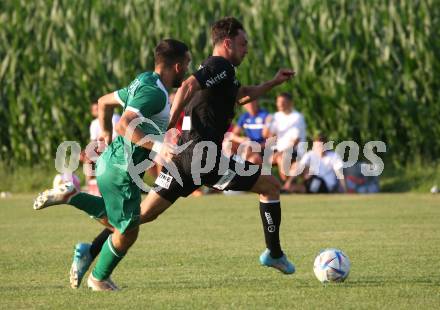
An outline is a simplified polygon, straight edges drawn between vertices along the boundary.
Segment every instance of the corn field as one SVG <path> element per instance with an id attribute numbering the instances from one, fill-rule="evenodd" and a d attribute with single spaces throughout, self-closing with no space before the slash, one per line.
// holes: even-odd
<path id="1" fill-rule="evenodd" d="M 84 147 L 88 140 L 89 108 L 91 101 L 106 93 L 125 86 L 139 73 L 153 68 L 153 49 L 161 38 L 172 37 L 185 41 L 190 46 L 193 56 L 192 70 L 211 52 L 209 26 L 220 17 L 232 15 L 243 21 L 250 40 L 249 55 L 237 71 L 241 84 L 255 84 L 272 77 L 279 67 L 293 67 L 298 74 L 294 81 L 276 90 L 292 92 L 297 108 L 305 114 L 310 134 L 319 130 L 336 140 L 353 140 L 363 143 L 370 140 L 381 140 L 387 143 L 387 156 L 395 162 L 407 162 L 416 157 L 434 161 L 440 154 L 440 145 L 436 140 L 440 135 L 440 0 L 357 0 L 318 1 L 313 0 L 281 1 L 277 0 L 205 1 L 138 0 L 115 1 L 1 0 L 0 5 L 0 161 L 32 163 L 53 160 L 58 143 L 65 140 L 78 140 Z M 264 104 L 274 110 L 274 91 L 265 98 Z"/>

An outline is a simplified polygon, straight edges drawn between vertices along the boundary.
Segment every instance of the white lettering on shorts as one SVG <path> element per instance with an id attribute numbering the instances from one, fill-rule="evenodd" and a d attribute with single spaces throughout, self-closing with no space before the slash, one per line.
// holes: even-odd
<path id="1" fill-rule="evenodd" d="M 218 182 L 211 187 L 218 189 L 219 190 L 224 190 L 229 184 L 232 181 L 236 174 L 235 172 L 229 169 L 228 169 L 224 175 L 217 181 Z"/>
<path id="2" fill-rule="evenodd" d="M 232 159 L 240 164 L 244 164 L 245 162 L 245 160 L 241 157 L 235 154 L 232 156 Z"/>
<path id="3" fill-rule="evenodd" d="M 173 179 L 173 177 L 169 175 L 162 172 L 161 172 L 159 176 L 157 178 L 155 182 L 155 184 L 156 184 L 161 187 L 167 189 L 169 189 L 170 184 Z"/>

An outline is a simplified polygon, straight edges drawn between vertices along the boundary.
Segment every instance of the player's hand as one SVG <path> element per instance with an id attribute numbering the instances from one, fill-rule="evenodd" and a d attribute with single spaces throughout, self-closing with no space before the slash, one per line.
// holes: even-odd
<path id="1" fill-rule="evenodd" d="M 181 133 L 178 129 L 174 128 L 171 128 L 167 130 L 164 137 L 164 141 L 173 144 L 177 144 L 178 141 L 181 134 Z"/>
<path id="2" fill-rule="evenodd" d="M 277 85 L 284 83 L 286 81 L 290 80 L 296 74 L 295 71 L 294 71 L 290 69 L 280 69 L 277 73 L 273 79 L 274 83 Z"/>
<path id="3" fill-rule="evenodd" d="M 161 147 L 161 150 L 159 155 L 161 162 L 162 160 L 162 166 L 165 162 L 169 162 L 172 161 L 172 158 L 179 153 L 179 150 L 178 146 L 172 143 L 164 142 Z"/>

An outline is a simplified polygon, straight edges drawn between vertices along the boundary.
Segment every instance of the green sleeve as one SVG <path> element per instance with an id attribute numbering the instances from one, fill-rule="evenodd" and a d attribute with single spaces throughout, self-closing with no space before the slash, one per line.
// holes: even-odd
<path id="1" fill-rule="evenodd" d="M 159 89 L 146 86 L 142 86 L 137 89 L 133 97 L 129 98 L 126 109 L 138 113 L 147 118 L 160 112 L 164 109 L 167 99 L 166 95 L 163 91 Z"/>
<path id="2" fill-rule="evenodd" d="M 122 106 L 125 106 L 126 101 L 127 103 L 129 92 L 128 94 L 128 89 L 127 87 L 118 90 L 114 93 L 117 100 Z"/>

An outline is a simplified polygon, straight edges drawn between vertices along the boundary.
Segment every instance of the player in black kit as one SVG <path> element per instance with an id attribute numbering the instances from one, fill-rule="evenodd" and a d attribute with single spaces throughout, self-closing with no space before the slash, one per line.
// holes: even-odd
<path id="1" fill-rule="evenodd" d="M 196 72 L 184 82 L 177 93 L 172 107 L 169 128 L 174 126 L 183 108 L 185 113 L 179 145 L 190 143 L 185 150 L 172 158 L 182 180 L 182 185 L 164 168 L 156 181 L 156 186 L 145 201 L 141 213 L 142 221 L 152 221 L 180 197 L 186 197 L 201 185 L 206 185 L 221 190 L 251 191 L 260 194 L 260 211 L 263 224 L 267 249 L 260 255 L 260 261 L 263 265 L 274 267 L 287 274 L 293 273 L 295 269 L 281 249 L 279 238 L 279 231 L 281 219 L 281 212 L 279 196 L 280 188 L 279 180 L 270 175 L 261 175 L 261 168 L 251 175 L 240 173 L 236 170 L 247 171 L 251 163 L 242 161 L 236 157 L 225 159 L 221 152 L 221 147 L 224 136 L 232 121 L 236 104 L 244 104 L 260 96 L 276 86 L 290 79 L 294 74 L 293 70 L 281 69 L 272 80 L 256 86 L 241 86 L 235 75 L 235 67 L 241 63 L 247 53 L 247 36 L 241 23 L 234 18 L 228 17 L 218 21 L 213 25 L 211 34 L 214 47 L 213 55 L 207 58 Z"/>
<path id="2" fill-rule="evenodd" d="M 213 55 L 207 58 L 193 75 L 183 82 L 176 95 L 172 106 L 169 127 L 173 129 L 183 109 L 185 114 L 182 126 L 182 132 L 178 143 L 184 150 L 178 153 L 167 143 L 163 144 L 161 156 L 174 164 L 178 173 L 163 168 L 155 182 L 155 186 L 141 204 L 141 222 L 146 223 L 154 220 L 180 197 L 186 197 L 203 184 L 221 190 L 248 191 L 258 193 L 260 200 L 260 211 L 267 249 L 260 255 L 260 264 L 275 268 L 286 274 L 295 273 L 295 268 L 281 249 L 279 234 L 281 219 L 280 196 L 280 183 L 273 175 L 261 175 L 261 166 L 251 174 L 247 173 L 253 164 L 242 160 L 238 157 L 228 158 L 222 155 L 221 148 L 224 135 L 229 127 L 234 116 L 234 107 L 251 101 L 293 77 L 295 73 L 288 69 L 280 69 L 273 79 L 256 86 L 241 86 L 235 75 L 235 69 L 242 61 L 247 53 L 247 35 L 241 23 L 232 16 L 216 21 L 211 30 L 212 41 L 214 46 Z M 111 231 L 106 229 L 93 241 L 92 248 L 97 248 Z"/>

